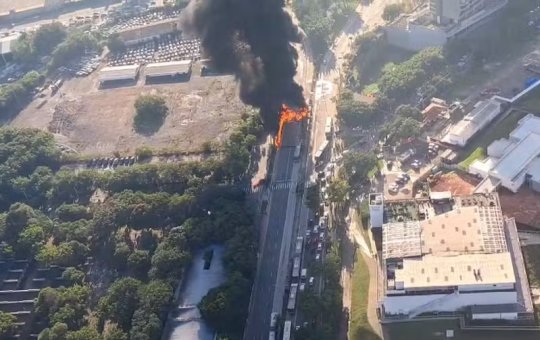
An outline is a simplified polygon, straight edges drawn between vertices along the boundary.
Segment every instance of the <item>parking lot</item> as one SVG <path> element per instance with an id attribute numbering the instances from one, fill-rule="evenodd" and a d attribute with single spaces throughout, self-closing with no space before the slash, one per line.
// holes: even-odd
<path id="1" fill-rule="evenodd" d="M 129 47 L 125 52 L 116 54 L 110 56 L 108 62 L 108 66 L 121 66 L 137 64 L 144 64 L 160 62 L 187 60 L 199 60 L 201 56 L 201 44 L 199 39 L 183 39 L 180 34 L 167 34 L 159 39 Z"/>

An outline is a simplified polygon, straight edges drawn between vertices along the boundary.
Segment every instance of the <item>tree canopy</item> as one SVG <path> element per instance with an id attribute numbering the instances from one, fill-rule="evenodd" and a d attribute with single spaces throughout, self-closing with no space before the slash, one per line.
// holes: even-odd
<path id="1" fill-rule="evenodd" d="M 136 112 L 134 119 L 134 126 L 137 131 L 143 133 L 154 133 L 161 127 L 169 110 L 163 97 L 155 95 L 140 95 L 134 104 Z"/>

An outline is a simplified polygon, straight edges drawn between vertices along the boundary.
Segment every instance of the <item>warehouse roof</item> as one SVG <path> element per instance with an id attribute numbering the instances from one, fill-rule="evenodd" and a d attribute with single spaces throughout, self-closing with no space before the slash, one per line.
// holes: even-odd
<path id="1" fill-rule="evenodd" d="M 157 63 L 148 64 L 145 69 L 145 73 L 146 77 L 174 76 L 188 73 L 191 69 L 192 60 L 183 60 L 181 61 L 176 61 Z"/>
<path id="2" fill-rule="evenodd" d="M 123 80 L 136 79 L 139 71 L 139 65 L 129 65 L 125 66 L 104 67 L 100 72 L 99 77 L 99 81 L 102 82 L 119 80 Z"/>

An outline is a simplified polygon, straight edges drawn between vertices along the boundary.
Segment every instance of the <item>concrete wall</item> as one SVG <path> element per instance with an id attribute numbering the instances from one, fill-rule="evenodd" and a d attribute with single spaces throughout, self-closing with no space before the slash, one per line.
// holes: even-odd
<path id="1" fill-rule="evenodd" d="M 482 284 L 466 285 L 462 285 L 458 286 L 458 290 L 461 292 L 467 292 L 480 291 L 493 290 L 491 291 L 500 290 L 505 290 L 514 289 L 514 284 L 512 283 L 502 283 L 498 284 Z"/>
<path id="2" fill-rule="evenodd" d="M 418 51 L 430 47 L 439 47 L 444 45 L 447 41 L 447 35 L 441 30 L 434 28 L 433 29 L 422 26 L 414 25 L 410 24 L 408 28 L 405 28 L 393 26 L 389 26 L 385 28 L 386 35 L 388 43 L 398 47 L 413 51 Z"/>
<path id="3" fill-rule="evenodd" d="M 513 291 L 511 292 L 494 292 L 472 293 L 465 293 L 457 294 L 448 299 L 442 299 L 440 303 L 434 304 L 424 312 L 449 312 L 456 311 L 465 307 L 475 305 L 506 304 L 517 303 L 517 293 Z M 387 315 L 396 314 L 408 314 L 411 310 L 446 296 L 443 294 L 436 294 L 432 295 L 418 295 L 396 296 L 388 296 L 383 299 L 384 310 Z"/>

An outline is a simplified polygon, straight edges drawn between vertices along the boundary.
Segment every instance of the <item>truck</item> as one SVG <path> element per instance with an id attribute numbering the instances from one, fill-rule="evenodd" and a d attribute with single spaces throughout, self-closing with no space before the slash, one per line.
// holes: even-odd
<path id="1" fill-rule="evenodd" d="M 301 145 L 297 145 L 295 148 L 294 155 L 294 159 L 297 160 L 300 158 Z"/>
<path id="2" fill-rule="evenodd" d="M 286 322 L 285 320 L 283 331 L 283 340 L 290 340 L 291 336 L 291 328 L 292 324 L 291 321 L 287 320 Z"/>
<path id="3" fill-rule="evenodd" d="M 295 254 L 300 255 L 302 251 L 303 243 L 303 237 L 299 236 L 298 236 L 296 240 L 295 253 Z"/>
<path id="4" fill-rule="evenodd" d="M 330 139 L 332 135 L 333 128 L 333 124 L 332 117 L 328 117 L 326 118 L 325 129 L 325 135 L 327 139 Z"/>
<path id="5" fill-rule="evenodd" d="M 277 322 L 278 314 L 277 312 L 272 312 L 270 318 L 270 328 L 275 331 Z"/>
<path id="6" fill-rule="evenodd" d="M 300 274 L 300 257 L 296 256 L 293 261 L 292 277 L 294 278 L 298 278 Z"/>
<path id="7" fill-rule="evenodd" d="M 297 292 L 298 288 L 298 283 L 292 283 L 290 287 L 289 298 L 288 297 L 287 309 L 292 311 L 293 310 L 295 309 Z"/>
<path id="8" fill-rule="evenodd" d="M 304 267 L 301 271 L 301 277 L 302 279 L 306 279 L 307 275 L 307 269 L 305 268 Z"/>
<path id="9" fill-rule="evenodd" d="M 329 145 L 329 141 L 325 139 L 315 154 L 315 160 L 318 164 L 319 163 L 322 161 L 326 151 Z"/>

